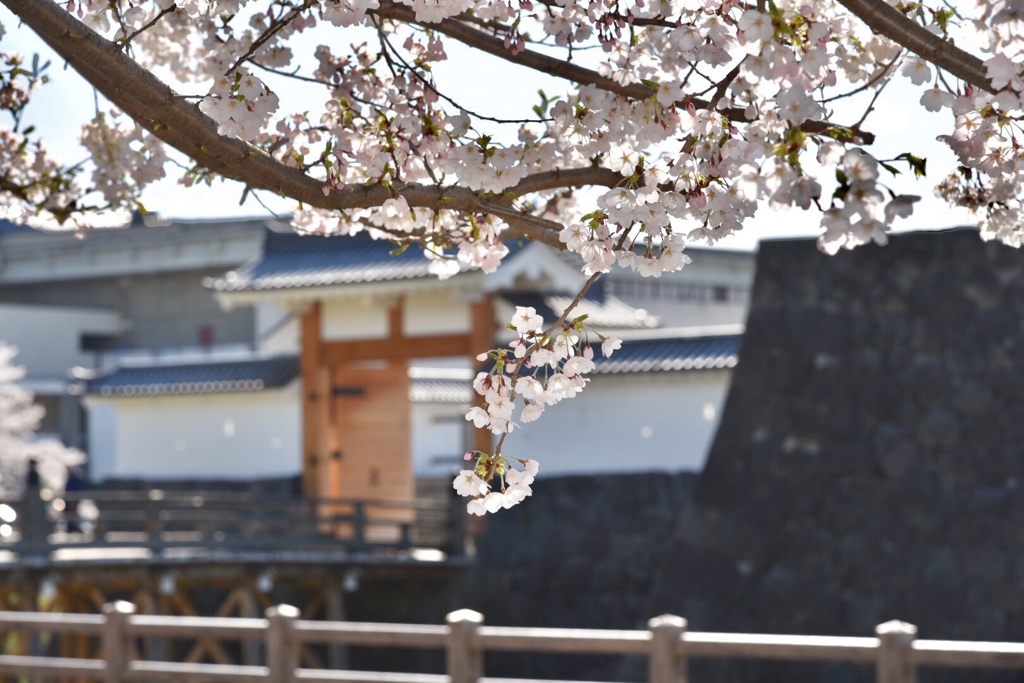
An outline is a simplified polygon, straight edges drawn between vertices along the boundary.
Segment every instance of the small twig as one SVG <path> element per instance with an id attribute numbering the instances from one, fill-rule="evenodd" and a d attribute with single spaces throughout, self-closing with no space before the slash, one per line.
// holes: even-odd
<path id="1" fill-rule="evenodd" d="M 899 54 L 882 67 L 883 68 L 863 85 L 848 92 L 819 100 L 819 104 L 826 104 L 836 100 L 853 96 L 862 92 L 874 86 L 874 84 L 888 76 L 888 72 L 893 66 L 905 54 L 902 50 Z"/>
<path id="2" fill-rule="evenodd" d="M 126 49 L 134 38 L 154 26 L 161 19 L 165 16 L 177 10 L 177 4 L 172 4 L 167 8 L 158 13 L 152 20 L 120 41 L 120 49 Z"/>
<path id="3" fill-rule="evenodd" d="M 232 73 L 243 63 L 253 56 L 265 43 L 282 30 L 298 16 L 302 12 L 310 8 L 312 4 L 312 0 L 305 0 L 300 7 L 294 7 L 285 15 L 280 19 L 275 22 L 258 38 L 254 41 L 248 50 L 235 61 L 233 65 L 226 70 L 224 74 L 226 76 Z"/>
<path id="4" fill-rule="evenodd" d="M 540 335 L 540 338 L 550 338 L 557 329 L 563 326 L 567 317 L 581 302 L 591 287 L 603 274 L 599 272 L 593 274 L 587 281 L 573 300 L 563 311 L 560 317 Z M 505 431 L 500 437 L 494 449 L 493 458 L 501 457 L 501 450 L 509 432 Z M 519 378 L 524 362 L 521 361 L 517 363 L 510 381 L 511 386 L 515 387 L 515 382 Z M 514 401 L 517 395 L 513 389 L 509 397 L 509 401 Z"/>
<path id="5" fill-rule="evenodd" d="M 381 40 L 386 45 L 397 60 L 425 87 L 447 103 L 475 118 L 501 124 L 522 124 L 539 122 L 550 122 L 555 119 L 549 117 L 530 119 L 502 119 L 480 114 L 463 106 L 450 97 L 441 92 L 433 83 L 423 76 L 399 54 L 397 50 L 381 32 Z"/>
<path id="6" fill-rule="evenodd" d="M 724 96 L 729 87 L 738 75 L 741 67 L 746 58 L 745 56 L 730 70 L 718 84 L 714 94 L 710 100 L 708 106 L 708 111 L 715 111 L 718 104 Z"/>

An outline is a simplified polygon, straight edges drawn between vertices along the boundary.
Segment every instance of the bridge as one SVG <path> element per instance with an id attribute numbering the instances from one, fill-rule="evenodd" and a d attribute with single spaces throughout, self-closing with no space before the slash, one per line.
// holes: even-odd
<path id="1" fill-rule="evenodd" d="M 0 572 L 11 567 L 45 567 L 122 562 L 162 564 L 261 556 L 265 559 L 306 558 L 393 561 L 445 561 L 463 558 L 467 553 L 465 515 L 461 506 L 452 506 L 449 499 L 436 497 L 409 502 L 365 499 L 333 499 L 211 491 L 167 491 L 155 488 L 141 491 L 78 491 L 55 496 L 46 491 L 28 494 L 21 502 L 0 504 Z"/>
<path id="2" fill-rule="evenodd" d="M 411 609 L 443 616 L 455 580 L 473 563 L 464 507 L 441 495 L 403 503 L 378 500 L 328 499 L 201 490 L 150 490 L 82 491 L 56 496 L 34 490 L 21 501 L 0 503 L 0 605 L 23 614 L 39 610 L 96 616 L 112 601 L 131 600 L 140 614 L 165 617 L 256 618 L 268 608 L 284 601 L 297 606 L 304 619 L 337 621 L 379 613 L 375 618 L 407 619 Z M 225 650 L 214 641 L 204 639 L 176 651 L 172 642 L 162 651 L 186 662 L 224 664 L 255 661 L 253 652 Z M 88 639 L 71 636 L 60 639 L 59 653 L 68 657 L 82 656 L 89 648 Z M 324 665 L 342 665 L 345 659 L 336 648 L 326 651 Z M 31 639 L 25 652 L 38 655 L 43 644 Z"/>

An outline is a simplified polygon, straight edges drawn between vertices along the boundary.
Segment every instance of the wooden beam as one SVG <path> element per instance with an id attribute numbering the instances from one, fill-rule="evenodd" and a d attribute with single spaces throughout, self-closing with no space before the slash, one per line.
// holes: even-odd
<path id="1" fill-rule="evenodd" d="M 396 360 L 425 357 L 465 356 L 470 354 L 471 348 L 469 334 L 432 336 L 357 340 L 351 341 L 323 342 L 321 352 L 325 365 L 334 366 L 348 362 L 378 360 Z"/>
<path id="2" fill-rule="evenodd" d="M 401 296 L 397 301 L 389 310 L 388 315 L 388 334 L 390 339 L 397 340 L 404 338 L 404 323 L 403 325 L 405 302 L 405 297 Z"/>
<path id="3" fill-rule="evenodd" d="M 304 494 L 311 496 L 317 496 L 317 462 L 320 458 L 321 436 L 321 423 L 317 404 L 326 401 L 326 397 L 322 397 L 318 394 L 322 384 L 319 380 L 321 373 L 321 329 L 322 307 L 321 302 L 314 302 L 310 308 L 301 318 L 301 359 L 303 440 L 302 439 L 303 459 L 302 486 Z"/>
<path id="4" fill-rule="evenodd" d="M 476 356 L 493 348 L 496 335 L 493 302 L 493 295 L 487 294 L 482 300 L 471 305 L 472 323 L 469 354 L 472 359 L 474 369 L 479 372 L 488 362 L 475 360 Z M 475 429 L 472 448 L 489 454 L 493 446 L 493 438 L 489 429 Z M 474 394 L 473 405 L 479 407 L 486 407 L 482 396 Z"/>

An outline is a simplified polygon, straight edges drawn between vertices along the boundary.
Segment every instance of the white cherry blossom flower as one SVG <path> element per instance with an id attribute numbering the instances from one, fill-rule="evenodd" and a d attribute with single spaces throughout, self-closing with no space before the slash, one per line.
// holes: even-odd
<path id="1" fill-rule="evenodd" d="M 486 494 L 489 489 L 488 484 L 481 479 L 476 473 L 471 470 L 462 470 L 456 478 L 453 485 L 456 491 L 460 496 L 471 496 L 473 497 Z"/>
<path id="2" fill-rule="evenodd" d="M 533 332 L 539 331 L 543 325 L 543 319 L 536 311 L 535 307 L 527 307 L 517 306 L 515 314 L 512 319 L 512 325 L 520 335 L 524 335 Z"/>
<path id="3" fill-rule="evenodd" d="M 622 347 L 622 338 L 609 336 L 602 341 L 602 354 L 606 357 L 610 357 L 614 351 Z"/>

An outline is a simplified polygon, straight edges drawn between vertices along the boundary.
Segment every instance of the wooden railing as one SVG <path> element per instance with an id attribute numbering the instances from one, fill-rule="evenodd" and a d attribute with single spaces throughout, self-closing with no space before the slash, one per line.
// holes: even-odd
<path id="1" fill-rule="evenodd" d="M 875 666 L 878 683 L 912 683 L 919 667 L 1009 668 L 1024 669 L 1024 644 L 1012 643 L 915 640 L 915 626 L 893 620 L 876 628 L 876 637 L 837 637 L 764 635 L 688 632 L 685 619 L 668 614 L 651 620 L 647 631 L 624 631 L 496 627 L 484 625 L 481 614 L 466 609 L 449 614 L 445 626 L 368 623 L 302 621 L 295 607 L 284 605 L 268 609 L 265 618 L 238 619 L 136 615 L 133 604 L 121 602 L 105 605 L 102 615 L 0 612 L 0 630 L 92 636 L 99 640 L 103 659 L 64 658 L 0 654 L 0 673 L 97 679 L 110 683 L 134 681 L 202 681 L 291 683 L 511 683 L 512 679 L 483 678 L 485 653 L 501 651 L 583 654 L 638 655 L 648 657 L 650 683 L 685 683 L 689 658 L 788 660 L 806 662 L 841 662 Z M 299 667 L 301 647 L 310 644 L 440 649 L 446 652 L 446 674 L 414 674 L 308 669 Z M 135 658 L 136 640 L 151 637 L 263 641 L 266 662 L 260 666 L 143 661 Z"/>
<path id="2" fill-rule="evenodd" d="M 45 556 L 64 549 L 145 549 L 157 554 L 169 549 L 191 548 L 224 551 L 340 551 L 360 553 L 392 553 L 413 548 L 439 548 L 451 556 L 463 555 L 465 535 L 464 508 L 453 508 L 446 500 L 391 501 L 303 498 L 202 491 L 152 491 L 103 491 L 73 492 L 47 501 L 31 495 L 17 503 L 6 503 L 6 516 L 14 518 L 0 526 L 0 549 L 10 550 L 22 557 Z"/>

